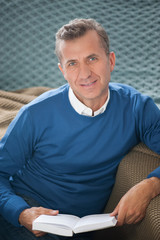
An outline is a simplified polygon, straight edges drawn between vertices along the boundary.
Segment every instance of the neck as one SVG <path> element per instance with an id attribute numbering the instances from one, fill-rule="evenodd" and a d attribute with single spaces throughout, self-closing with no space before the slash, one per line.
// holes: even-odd
<path id="1" fill-rule="evenodd" d="M 94 117 L 94 112 L 98 110 L 104 105 L 108 98 L 108 90 L 107 93 L 103 98 L 100 99 L 98 98 L 88 100 L 87 98 L 87 100 L 83 100 L 83 101 L 77 97 L 79 100 L 80 101 L 86 106 L 91 109 L 92 109 L 92 114 Z"/>

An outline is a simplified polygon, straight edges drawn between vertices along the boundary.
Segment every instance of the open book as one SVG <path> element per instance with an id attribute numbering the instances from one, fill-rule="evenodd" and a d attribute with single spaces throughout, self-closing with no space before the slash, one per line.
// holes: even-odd
<path id="1" fill-rule="evenodd" d="M 38 230 L 54 234 L 65 236 L 72 236 L 74 232 L 75 233 L 78 233 L 92 231 L 98 230 L 110 227 L 115 226 L 117 221 L 115 217 L 112 217 L 108 214 L 100 214 L 90 215 L 80 218 L 76 216 L 72 215 L 63 214 L 59 214 L 55 216 L 45 215 L 41 215 L 36 219 L 34 220 L 32 228 L 34 230 Z"/>

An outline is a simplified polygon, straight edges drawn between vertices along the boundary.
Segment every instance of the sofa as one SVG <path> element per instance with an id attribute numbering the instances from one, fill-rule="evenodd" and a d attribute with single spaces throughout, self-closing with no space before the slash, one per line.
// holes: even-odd
<path id="1" fill-rule="evenodd" d="M 142 180 L 146 178 L 148 174 L 160 165 L 160 155 L 157 154 L 150 150 L 147 146 L 142 143 L 140 143 L 131 150 L 124 158 L 121 162 L 118 169 L 116 177 L 116 181 L 114 187 L 107 205 L 105 211 L 106 213 L 112 212 L 115 207 L 123 195 L 133 186 Z M 109 240 L 107 239 L 116 240 L 160 240 L 160 216 L 159 212 L 160 204 L 160 195 L 153 199 L 152 199 L 147 209 L 145 217 L 142 221 L 136 224 L 129 225 L 125 225 L 121 227 L 116 227 L 98 231 L 95 234 L 94 239 L 99 240 Z"/>

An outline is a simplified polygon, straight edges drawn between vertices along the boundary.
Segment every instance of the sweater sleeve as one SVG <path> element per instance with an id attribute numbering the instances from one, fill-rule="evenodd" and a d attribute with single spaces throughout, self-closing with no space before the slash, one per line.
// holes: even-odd
<path id="1" fill-rule="evenodd" d="M 15 174 L 22 169 L 25 165 L 30 153 L 32 152 L 32 137 L 31 122 L 28 111 L 22 108 L 15 118 L 11 123 L 8 128 L 5 135 L 2 139 L 0 143 L 0 214 L 9 222 L 16 226 L 20 226 L 18 221 L 19 215 L 24 209 L 29 208 L 29 206 L 22 198 L 15 194 L 14 190 L 12 187 L 12 180 Z"/>
<path id="2" fill-rule="evenodd" d="M 151 98 L 147 97 L 144 97 L 139 103 L 137 100 L 139 111 L 138 109 L 137 118 L 137 122 L 141 141 L 145 143 L 150 149 L 159 154 L 160 154 L 160 110 L 156 105 Z M 148 178 L 152 177 L 156 177 L 160 178 L 160 167 L 158 167 L 152 172 L 148 175 Z M 140 106 L 139 104 L 141 104 L 142 107 L 140 109 L 139 105 Z"/>
<path id="3" fill-rule="evenodd" d="M 156 177 L 160 178 L 160 167 L 157 168 L 149 174 L 147 178 Z"/>

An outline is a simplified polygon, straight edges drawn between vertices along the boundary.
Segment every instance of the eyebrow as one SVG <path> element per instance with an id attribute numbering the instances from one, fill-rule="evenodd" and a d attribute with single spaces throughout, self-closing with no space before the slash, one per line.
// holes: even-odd
<path id="1" fill-rule="evenodd" d="M 85 58 L 97 57 L 98 57 L 100 56 L 94 53 L 92 54 L 91 54 Z"/>
<path id="2" fill-rule="evenodd" d="M 78 60 L 75 59 L 71 59 L 69 60 L 64 64 L 66 65 L 72 62 L 76 62 Z"/>

